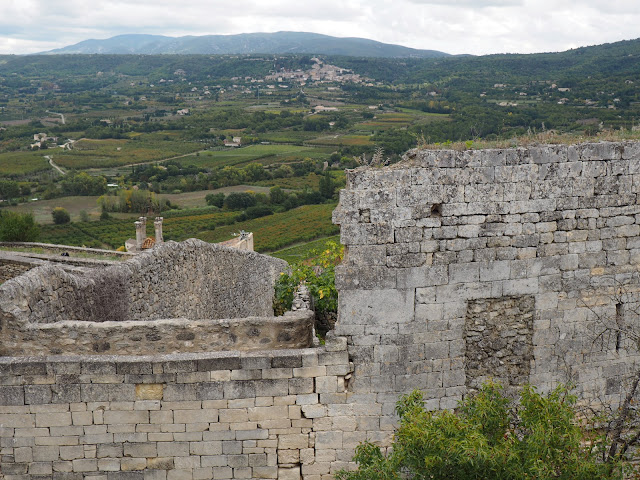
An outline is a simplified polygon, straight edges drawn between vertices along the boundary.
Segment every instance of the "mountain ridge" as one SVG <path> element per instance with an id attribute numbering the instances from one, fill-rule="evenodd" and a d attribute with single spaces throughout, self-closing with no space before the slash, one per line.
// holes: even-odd
<path id="1" fill-rule="evenodd" d="M 418 49 L 356 37 L 337 37 L 315 33 L 282 31 L 271 33 L 247 33 L 232 35 L 214 35 L 171 37 L 162 35 L 134 34 L 119 35 L 105 39 L 88 39 L 76 44 L 40 53 L 45 55 L 66 54 L 239 54 L 311 54 L 401 58 L 424 58 L 447 57 L 447 53 L 434 50 Z"/>

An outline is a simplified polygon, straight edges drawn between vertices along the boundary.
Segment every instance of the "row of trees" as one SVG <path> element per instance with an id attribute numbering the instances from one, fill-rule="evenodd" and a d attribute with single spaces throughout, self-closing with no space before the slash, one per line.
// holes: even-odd
<path id="1" fill-rule="evenodd" d="M 132 172 L 124 179 L 129 183 L 137 183 L 139 187 L 144 189 L 149 188 L 158 193 L 164 192 L 168 193 L 214 189 L 246 183 L 251 183 L 278 178 L 302 177 L 312 172 L 322 173 L 320 164 L 310 159 L 303 160 L 268 168 L 259 163 L 251 163 L 243 167 L 229 166 L 207 169 L 190 165 L 185 166 L 175 160 L 165 163 L 161 166 L 151 165 L 143 165 L 134 167 Z"/>

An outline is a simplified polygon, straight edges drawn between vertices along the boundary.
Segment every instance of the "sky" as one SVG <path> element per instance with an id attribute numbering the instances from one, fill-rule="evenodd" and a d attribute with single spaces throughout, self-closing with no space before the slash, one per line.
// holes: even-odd
<path id="1" fill-rule="evenodd" d="M 421 49 L 437 50 L 452 54 L 531 53 L 558 51 L 640 37 L 640 7 L 637 0 L 288 0 L 81 0 L 0 0 L 0 54 L 23 54 L 40 52 L 73 44 L 88 39 L 108 38 L 119 34 L 142 33 L 172 36 L 288 31 L 304 31 L 344 37 L 361 37 Z"/>

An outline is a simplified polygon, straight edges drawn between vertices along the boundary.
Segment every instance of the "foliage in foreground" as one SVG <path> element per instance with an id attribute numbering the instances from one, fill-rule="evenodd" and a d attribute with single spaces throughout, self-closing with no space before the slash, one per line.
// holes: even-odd
<path id="1" fill-rule="evenodd" d="M 492 479 L 496 480 L 547 479 L 579 480 L 594 479 L 622 479 L 624 463 L 619 457 L 606 462 L 600 460 L 607 447 L 606 436 L 585 430 L 576 421 L 575 396 L 570 395 L 566 387 L 560 386 L 547 395 L 541 395 L 531 386 L 524 386 L 517 406 L 504 396 L 499 385 L 488 382 L 473 396 L 461 402 L 456 412 L 444 411 L 425 411 L 422 393 L 417 391 L 402 397 L 395 408 L 400 418 L 400 427 L 396 433 L 392 451 L 385 457 L 378 447 L 370 443 L 363 443 L 357 447 L 354 459 L 358 464 L 358 470 L 352 472 L 342 471 L 335 476 L 339 480 L 353 480 L 450 479 L 469 480 Z"/>
<path id="2" fill-rule="evenodd" d="M 306 260 L 293 265 L 291 274 L 282 274 L 276 283 L 274 303 L 274 310 L 278 316 L 291 309 L 294 293 L 300 284 L 306 284 L 313 300 L 315 310 L 320 313 L 337 312 L 338 293 L 335 284 L 335 266 L 341 262 L 343 254 L 343 246 L 331 241 L 326 243 L 326 248 L 321 251 L 312 252 L 310 258 Z"/>
<path id="3" fill-rule="evenodd" d="M 32 214 L 24 214 L 8 211 L 0 212 L 0 241 L 15 242 L 32 242 L 38 240 L 40 232 L 39 225 L 36 223 Z"/>

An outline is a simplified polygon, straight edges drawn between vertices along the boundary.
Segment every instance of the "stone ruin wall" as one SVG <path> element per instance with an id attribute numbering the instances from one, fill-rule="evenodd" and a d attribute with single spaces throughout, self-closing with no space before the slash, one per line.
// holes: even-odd
<path id="1" fill-rule="evenodd" d="M 0 247 L 14 250 L 0 250 L 0 284 L 19 276 L 36 267 L 53 263 L 70 272 L 81 272 L 89 268 L 98 268 L 118 262 L 112 258 L 117 257 L 124 259 L 132 258 L 134 254 L 109 250 L 30 242 L 0 242 Z M 66 252 L 78 253 L 84 256 L 60 256 Z M 33 253 L 34 249 L 43 253 Z"/>
<path id="2" fill-rule="evenodd" d="M 617 403 L 621 382 L 639 356 L 624 338 L 594 342 L 601 326 L 595 314 L 611 320 L 616 317 L 616 295 L 622 287 L 631 306 L 637 305 L 638 269 L 640 262 L 640 143 L 597 143 L 574 146 L 559 145 L 485 151 L 410 151 L 404 163 L 382 169 L 360 169 L 350 172 L 333 220 L 341 226 L 341 240 L 346 246 L 345 260 L 336 273 L 340 293 L 339 318 L 335 334 L 348 337 L 350 357 L 355 366 L 353 392 L 373 394 L 389 413 L 398 394 L 418 387 L 425 392 L 430 408 L 453 408 L 468 390 L 491 378 L 510 388 L 529 382 L 547 391 L 559 382 L 574 381 L 582 398 Z"/>
<path id="3" fill-rule="evenodd" d="M 237 349 L 246 350 L 307 347 L 312 343 L 312 316 L 310 312 L 296 312 L 277 318 L 273 317 L 273 285 L 278 275 L 287 268 L 286 262 L 271 257 L 218 246 L 192 239 L 180 244 L 170 242 L 122 263 L 77 274 L 67 272 L 56 266 L 39 267 L 0 286 L 0 356 L 26 351 L 33 355 L 62 354 L 142 354 L 209 351 Z"/>
<path id="4" fill-rule="evenodd" d="M 164 356 L 97 356 L 0 359 L 0 441 L 2 474 L 9 480 L 42 479 L 156 480 L 230 478 L 263 478 L 329 480 L 337 469 L 349 466 L 356 444 L 367 439 L 385 447 L 390 444 L 395 423 L 394 408 L 398 395 L 418 387 L 426 393 L 428 408 L 449 408 L 487 377 L 496 378 L 511 388 L 528 381 L 546 390 L 561 382 L 574 379 L 582 396 L 616 403 L 624 376 L 637 357 L 623 337 L 593 344 L 598 325 L 591 311 L 611 317 L 622 310 L 612 298 L 624 284 L 627 301 L 636 306 L 640 244 L 640 206 L 636 205 L 640 182 L 640 143 L 600 143 L 577 146 L 546 146 L 521 149 L 460 152 L 412 151 L 405 163 L 384 169 L 350 171 L 334 217 L 347 250 L 344 264 L 336 270 L 340 297 L 338 324 L 323 347 L 252 352 L 188 353 Z"/>
<path id="5" fill-rule="evenodd" d="M 356 445 L 366 439 L 388 444 L 391 431 L 380 432 L 380 407 L 371 395 L 354 395 L 347 392 L 351 368 L 344 340 L 330 340 L 326 346 L 306 349 L 144 356 L 0 357 L 0 470 L 3 480 L 114 480 L 283 479 L 328 479 L 330 471 L 347 466 Z"/>
<path id="6" fill-rule="evenodd" d="M 13 278 L 17 277 L 38 266 L 39 265 L 31 261 L 26 261 L 20 258 L 0 258 L 0 284 L 1 284 Z"/>

